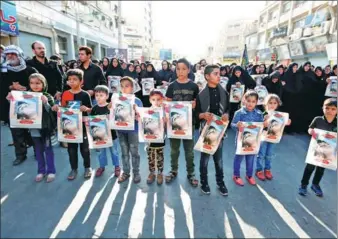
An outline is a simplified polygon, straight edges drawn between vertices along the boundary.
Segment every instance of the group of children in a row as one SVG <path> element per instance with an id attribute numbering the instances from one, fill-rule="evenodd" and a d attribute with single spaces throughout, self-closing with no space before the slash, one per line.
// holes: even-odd
<path id="1" fill-rule="evenodd" d="M 209 65 L 205 67 L 204 74 L 208 85 L 199 92 L 197 85 L 188 79 L 189 67 L 188 61 L 184 59 L 179 59 L 176 66 L 177 80 L 170 84 L 165 97 L 158 89 L 151 92 L 149 100 L 153 107 L 162 107 L 164 98 L 167 101 L 192 101 L 196 117 L 195 123 L 202 126 L 212 119 L 212 113 L 221 117 L 223 121 L 228 121 L 229 99 L 228 93 L 219 85 L 220 79 L 220 68 L 216 65 Z M 171 171 L 163 178 L 164 151 L 165 143 L 152 143 L 147 146 L 147 151 L 150 174 L 147 179 L 147 183 L 151 184 L 157 179 L 157 184 L 162 184 L 164 179 L 168 184 L 177 177 L 181 142 L 183 141 L 187 171 L 187 177 L 191 185 L 196 187 L 199 183 L 194 174 L 194 140 L 170 139 L 171 154 Z M 126 181 L 131 175 L 131 164 L 133 172 L 133 182 L 138 184 L 141 180 L 139 169 L 140 164 L 138 129 L 136 121 L 134 130 L 112 132 L 114 147 L 108 149 L 111 154 L 116 176 L 119 183 Z M 81 109 L 83 116 L 92 115 L 108 115 L 112 106 L 108 101 L 109 90 L 106 86 L 100 85 L 95 88 L 95 99 L 98 105 L 92 106 L 89 94 L 81 89 L 83 74 L 81 70 L 76 69 L 67 71 L 67 80 L 70 90 L 63 92 L 61 106 L 66 108 L 68 101 L 81 101 Z M 240 167 L 242 159 L 246 159 L 246 178 L 249 184 L 256 185 L 253 175 L 254 162 L 256 158 L 256 175 L 259 180 L 273 179 L 271 171 L 271 160 L 274 154 L 275 144 L 262 141 L 258 155 L 235 155 L 233 169 L 233 181 L 242 187 L 244 183 L 240 176 Z M 34 142 L 41 141 L 44 147 L 34 147 L 38 164 L 38 174 L 35 181 L 42 181 L 47 174 L 47 182 L 53 181 L 55 177 L 54 155 L 50 141 L 51 135 L 55 129 L 50 129 L 49 133 L 43 133 L 32 135 Z M 243 101 L 244 105 L 235 114 L 230 126 L 235 130 L 243 131 L 243 122 L 264 122 L 264 127 L 267 127 L 268 121 L 267 113 L 263 113 L 257 109 L 258 94 L 252 90 L 248 90 L 244 95 Z M 83 127 L 83 144 L 68 143 L 68 151 L 71 169 L 67 179 L 74 180 L 78 172 L 78 145 L 80 145 L 80 151 L 84 160 L 85 178 L 90 178 L 92 173 L 90 166 L 90 153 L 85 127 Z M 336 99 L 327 99 L 323 105 L 324 116 L 315 118 L 309 129 L 309 134 L 313 134 L 313 128 L 317 128 L 330 131 L 337 131 L 337 103 Z M 299 191 L 301 195 L 306 195 L 306 188 L 313 171 L 317 167 L 312 188 L 318 196 L 323 196 L 319 183 L 325 169 L 307 164 Z M 223 141 L 221 141 L 218 149 L 213 156 L 216 173 L 216 180 L 219 191 L 222 195 L 227 195 L 228 191 L 224 183 L 222 152 Z M 207 175 L 207 168 L 210 155 L 201 152 L 200 165 L 201 190 L 206 194 L 210 194 Z M 40 74 L 32 74 L 29 79 L 30 90 L 37 92 L 44 92 L 47 85 L 45 78 Z M 281 100 L 277 95 L 269 94 L 265 101 L 265 111 L 276 111 L 281 104 Z M 120 82 L 122 94 L 133 94 L 134 80 L 129 77 L 123 77 Z M 97 178 L 102 175 L 107 165 L 107 149 L 101 149 L 98 158 L 100 167 L 96 171 Z M 121 173 L 117 148 L 116 138 L 118 137 L 122 155 L 123 172 Z M 50 106 L 53 111 L 58 111 L 59 106 L 43 97 L 42 100 L 44 104 Z M 136 107 L 142 107 L 142 102 L 137 97 L 135 101 Z M 157 164 L 157 175 L 154 171 Z M 46 151 L 46 158 L 43 156 Z M 9 94 L 8 99 L 12 99 Z"/>

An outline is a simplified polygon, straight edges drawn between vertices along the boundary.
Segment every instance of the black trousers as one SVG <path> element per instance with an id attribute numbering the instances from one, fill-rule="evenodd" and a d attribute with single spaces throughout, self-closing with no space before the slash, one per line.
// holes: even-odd
<path id="1" fill-rule="evenodd" d="M 27 145 L 33 145 L 33 142 L 30 134 L 28 130 L 29 129 L 10 128 L 13 140 L 15 151 L 16 159 L 22 159 L 26 158 L 27 154 Z"/>
<path id="2" fill-rule="evenodd" d="M 229 121 L 231 122 L 234 116 L 235 112 L 239 109 L 240 105 L 240 103 L 230 103 L 229 108 Z"/>
<path id="3" fill-rule="evenodd" d="M 224 175 L 223 168 L 222 151 L 223 140 L 222 140 L 219 147 L 213 156 L 210 155 L 205 153 L 201 153 L 200 164 L 200 176 L 201 184 L 208 183 L 208 166 L 209 158 L 212 157 L 213 157 L 215 166 L 216 175 L 216 183 L 219 184 L 223 183 Z"/>
<path id="4" fill-rule="evenodd" d="M 315 174 L 313 178 L 312 184 L 316 185 L 320 185 L 319 184 L 323 176 L 325 168 L 320 167 L 312 165 L 313 164 L 307 164 L 304 170 L 303 178 L 302 179 L 301 184 L 304 185 L 308 185 L 309 183 L 310 178 L 314 170 L 316 169 Z"/>
<path id="5" fill-rule="evenodd" d="M 90 153 L 88 140 L 85 127 L 83 127 L 83 143 L 77 144 L 79 143 L 68 143 L 68 148 L 67 148 L 69 156 L 70 166 L 71 164 L 71 169 L 74 170 L 78 169 L 78 147 L 80 144 L 80 152 L 83 158 L 83 162 L 84 168 L 90 168 Z"/>

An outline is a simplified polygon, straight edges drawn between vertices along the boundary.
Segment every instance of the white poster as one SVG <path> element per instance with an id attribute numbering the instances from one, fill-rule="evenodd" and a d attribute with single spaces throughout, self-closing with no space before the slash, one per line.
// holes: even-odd
<path id="1" fill-rule="evenodd" d="M 182 102 L 179 101 L 175 102 L 167 102 L 166 109 L 167 114 L 168 112 L 167 132 L 168 138 L 185 139 L 192 139 L 193 136 L 192 131 L 193 126 L 192 125 L 192 103 L 190 102 Z"/>
<path id="2" fill-rule="evenodd" d="M 139 141 L 141 142 L 158 143 L 163 143 L 164 141 L 164 111 L 162 107 L 158 107 L 160 108 L 139 108 L 138 112 L 139 112 L 140 116 L 139 125 Z"/>
<path id="3" fill-rule="evenodd" d="M 263 105 L 266 97 L 268 95 L 268 91 L 266 87 L 262 85 L 258 86 L 257 86 L 253 89 L 257 92 L 258 96 L 259 96 L 257 105 Z"/>
<path id="4" fill-rule="evenodd" d="M 76 109 L 72 109 L 60 107 L 58 112 L 57 115 L 58 136 L 58 140 L 61 142 L 76 143 L 82 143 L 83 141 L 83 133 L 82 116 L 82 112 Z"/>
<path id="5" fill-rule="evenodd" d="M 232 85 L 231 87 L 230 94 L 230 102 L 233 103 L 237 103 L 241 102 L 241 100 L 244 94 L 245 88 L 245 87 L 246 86 L 242 85 L 238 87 L 236 85 Z"/>
<path id="6" fill-rule="evenodd" d="M 250 75 L 255 82 L 256 82 L 257 86 L 263 85 L 262 84 L 262 82 L 264 78 L 268 76 L 268 74 L 259 74 L 257 75 Z"/>
<path id="7" fill-rule="evenodd" d="M 110 124 L 111 129 L 120 130 L 134 130 L 135 124 L 135 112 L 134 108 L 135 100 L 135 96 L 132 94 L 113 94 L 111 99 L 112 105 L 112 106 L 110 110 L 110 120 L 111 126 Z"/>
<path id="8" fill-rule="evenodd" d="M 226 86 L 229 80 L 227 77 L 220 77 L 220 83 L 219 83 L 222 87 L 225 91 L 226 90 Z"/>
<path id="9" fill-rule="evenodd" d="M 331 76 L 330 78 L 331 82 L 328 84 L 326 89 L 325 96 L 332 97 L 337 97 L 337 76 Z"/>
<path id="10" fill-rule="evenodd" d="M 269 118 L 268 119 L 268 125 L 267 130 L 264 130 L 263 133 L 262 141 L 264 141 L 272 143 L 279 143 L 283 135 L 284 129 L 289 119 L 289 114 L 283 112 L 273 111 L 268 113 Z"/>
<path id="11" fill-rule="evenodd" d="M 238 133 L 237 140 L 237 145 L 236 154 L 239 155 L 253 155 L 258 154 L 260 147 L 261 140 L 261 136 L 263 129 L 263 123 L 259 122 L 243 122 L 244 126 L 244 127 L 243 131 L 239 131 Z"/>
<path id="12" fill-rule="evenodd" d="M 195 73 L 195 82 L 198 86 L 199 87 L 199 91 L 200 91 L 205 87 L 207 83 L 203 74 L 199 73 Z"/>
<path id="13" fill-rule="evenodd" d="M 216 152 L 222 139 L 227 128 L 229 122 L 223 122 L 219 116 L 213 115 L 213 119 L 210 124 L 206 124 L 203 129 L 197 142 L 194 148 L 194 150 L 195 150 L 212 155 Z"/>
<path id="14" fill-rule="evenodd" d="M 43 93 L 32 92 L 20 91 L 11 91 L 12 96 L 13 98 L 10 102 L 10 128 L 20 128 L 41 129 L 42 127 L 42 102 L 41 98 Z"/>
<path id="15" fill-rule="evenodd" d="M 316 136 L 311 139 L 306 159 L 306 163 L 325 168 L 333 170 L 337 170 L 337 133 L 333 132 L 326 131 L 318 129 L 314 129 Z"/>
<path id="16" fill-rule="evenodd" d="M 154 88 L 154 78 L 144 78 L 141 80 L 142 88 L 142 92 L 143 96 L 146 96 L 150 94 L 151 90 L 155 89 Z"/>
<path id="17" fill-rule="evenodd" d="M 121 89 L 120 82 L 121 77 L 119 76 L 110 76 L 106 77 L 108 78 L 108 87 L 110 91 L 110 93 L 119 93 Z"/>
<path id="18" fill-rule="evenodd" d="M 92 149 L 108 148 L 113 146 L 113 142 L 110 127 L 109 128 L 108 116 L 106 115 L 98 115 L 96 116 L 88 116 L 87 119 L 88 119 L 85 124 L 86 124 L 86 129 L 88 138 L 89 148 Z"/>

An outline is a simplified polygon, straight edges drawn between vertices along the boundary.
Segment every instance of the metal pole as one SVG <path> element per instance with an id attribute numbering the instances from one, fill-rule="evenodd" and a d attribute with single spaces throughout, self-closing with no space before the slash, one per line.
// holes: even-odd
<path id="1" fill-rule="evenodd" d="M 76 20 L 76 24 L 77 38 L 77 42 L 78 48 L 81 44 L 80 31 L 80 23 L 78 11 L 76 6 L 75 10 Z"/>
<path id="2" fill-rule="evenodd" d="M 122 34 L 121 19 L 121 11 L 122 1 L 120 0 L 118 2 L 118 49 L 121 49 L 122 45 Z"/>

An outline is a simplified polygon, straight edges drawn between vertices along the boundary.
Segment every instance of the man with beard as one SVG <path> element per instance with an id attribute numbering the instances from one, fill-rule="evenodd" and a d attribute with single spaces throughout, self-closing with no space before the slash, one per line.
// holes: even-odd
<path id="1" fill-rule="evenodd" d="M 34 68 L 41 74 L 46 78 L 48 86 L 48 93 L 55 97 L 58 101 L 60 99 L 62 90 L 62 77 L 61 72 L 60 72 L 56 62 L 54 61 L 48 60 L 46 57 L 46 49 L 44 43 L 39 41 L 36 41 L 32 43 L 31 47 L 33 52 L 35 56 L 30 60 L 27 60 L 26 64 Z"/>
<path id="2" fill-rule="evenodd" d="M 34 73 L 38 73 L 35 69 L 29 66 L 26 66 L 26 63 L 23 57 L 23 52 L 19 47 L 12 45 L 6 47 L 4 51 L 6 58 L 7 72 L 1 72 L 1 91 L 2 95 L 1 110 L 1 117 L 5 122 L 9 122 L 9 102 L 5 100 L 6 95 L 12 90 L 21 91 L 26 91 L 29 87 L 29 76 Z M 13 163 L 13 165 L 18 165 L 22 163 L 27 157 L 27 147 L 33 145 L 32 140 L 30 134 L 27 129 L 11 128 L 12 137 L 14 142 L 16 158 Z"/>
<path id="3" fill-rule="evenodd" d="M 81 46 L 79 49 L 79 60 L 81 61 L 81 65 L 78 67 L 84 72 L 83 81 L 83 85 L 82 89 L 88 92 L 92 99 L 93 105 L 95 105 L 95 101 L 94 88 L 98 85 L 106 85 L 107 87 L 107 82 L 104 76 L 102 69 L 97 65 L 93 63 L 91 59 L 92 55 L 92 49 L 89 47 L 85 46 Z"/>

